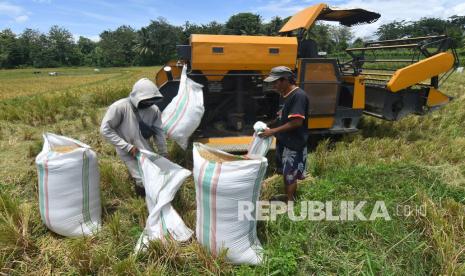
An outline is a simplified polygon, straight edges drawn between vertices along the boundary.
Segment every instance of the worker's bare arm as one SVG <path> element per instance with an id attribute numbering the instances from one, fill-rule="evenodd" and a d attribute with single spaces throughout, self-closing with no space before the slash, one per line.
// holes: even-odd
<path id="1" fill-rule="evenodd" d="M 272 136 L 278 133 L 285 132 L 292 130 L 299 127 L 303 124 L 304 120 L 301 118 L 294 118 L 285 124 L 276 128 L 267 129 L 259 135 L 259 136 L 263 138 Z"/>

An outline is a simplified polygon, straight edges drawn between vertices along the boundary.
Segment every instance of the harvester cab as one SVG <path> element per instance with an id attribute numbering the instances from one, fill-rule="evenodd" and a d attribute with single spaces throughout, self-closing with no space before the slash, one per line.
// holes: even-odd
<path id="1" fill-rule="evenodd" d="M 201 124 L 193 136 L 194 140 L 228 151 L 245 151 L 253 133 L 253 125 L 257 120 L 271 121 L 280 107 L 280 97 L 264 79 L 273 67 L 283 65 L 295 70 L 298 85 L 306 92 L 310 102 L 308 128 L 310 133 L 338 134 L 357 131 L 357 125 L 363 113 L 389 120 L 397 120 L 409 114 L 423 114 L 449 102 L 450 98 L 438 90 L 440 84 L 459 62 L 447 36 L 433 36 L 395 40 L 370 42 L 359 48 L 346 49 L 350 59 L 344 62 L 336 58 L 319 57 L 317 44 L 305 34 L 317 20 L 334 21 L 346 26 L 375 22 L 380 14 L 360 9 L 335 9 L 323 4 L 317 4 L 295 14 L 280 30 L 281 36 L 212 35 L 196 34 L 191 35 L 189 45 L 177 45 L 178 59 L 170 61 L 156 74 L 156 82 L 165 99 L 158 105 L 162 110 L 177 93 L 182 65 L 188 65 L 188 77 L 203 85 L 205 112 Z"/>

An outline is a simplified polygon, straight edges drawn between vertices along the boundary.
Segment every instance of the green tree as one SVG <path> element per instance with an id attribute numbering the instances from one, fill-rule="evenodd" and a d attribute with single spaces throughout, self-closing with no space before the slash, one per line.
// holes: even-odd
<path id="1" fill-rule="evenodd" d="M 451 24 L 458 27 L 463 31 L 465 31 L 465 16 L 460 16 L 454 15 L 448 18 L 450 19 L 448 20 L 450 23 Z"/>
<path id="2" fill-rule="evenodd" d="M 34 66 L 34 60 L 41 49 L 40 48 L 39 44 L 41 33 L 37 30 L 27 28 L 23 32 L 18 39 L 19 48 L 22 55 L 22 65 L 30 66 Z"/>
<path id="3" fill-rule="evenodd" d="M 190 36 L 193 34 L 221 34 L 224 28 L 224 25 L 219 23 L 215 21 L 213 21 L 207 24 L 200 24 L 202 25 L 193 24 L 188 21 L 186 21 L 183 27 L 182 31 L 183 35 L 182 44 L 188 44 L 189 42 Z"/>
<path id="4" fill-rule="evenodd" d="M 54 25 L 49 29 L 48 37 L 54 61 L 60 66 L 79 65 L 79 53 L 77 50 L 76 45 L 74 41 L 73 36 L 69 31 L 61 27 Z"/>
<path id="5" fill-rule="evenodd" d="M 88 38 L 81 36 L 80 36 L 77 43 L 78 48 L 81 53 L 87 55 L 91 53 L 95 48 L 97 45 L 97 43 Z"/>
<path id="6" fill-rule="evenodd" d="M 353 34 L 349 28 L 345 26 L 329 26 L 330 39 L 334 42 L 335 51 L 340 52 L 346 51 L 344 50 L 348 48 L 350 42 L 353 38 Z"/>
<path id="7" fill-rule="evenodd" d="M 465 17 L 454 17 L 453 19 L 445 20 L 437 18 L 422 18 L 417 21 L 412 23 L 413 36 L 438 35 L 445 34 L 453 39 L 453 47 L 463 47 L 460 42 L 461 42 L 463 38 L 464 26 Z"/>
<path id="8" fill-rule="evenodd" d="M 381 25 L 376 32 L 380 40 L 397 39 L 405 37 L 412 37 L 436 35 L 440 35 L 445 34 L 452 38 L 454 42 L 452 46 L 455 47 L 464 47 L 461 42 L 464 38 L 465 24 L 465 16 L 452 16 L 447 20 L 436 18 L 422 18 L 419 20 L 413 22 L 397 21 Z"/>
<path id="9" fill-rule="evenodd" d="M 364 42 L 362 38 L 358 37 L 351 43 L 353 44 L 349 45 L 354 48 L 359 48 L 364 47 Z"/>
<path id="10" fill-rule="evenodd" d="M 128 66 L 133 64 L 136 54 L 134 48 L 137 35 L 133 28 L 129 26 L 121 26 L 114 31 L 109 30 L 105 31 L 100 34 L 100 40 L 98 44 L 102 52 L 102 62 L 101 66 Z"/>
<path id="11" fill-rule="evenodd" d="M 16 36 L 10 29 L 6 29 L 0 32 L 0 68 L 12 68 L 21 64 L 21 60 L 22 56 L 19 48 Z"/>
<path id="12" fill-rule="evenodd" d="M 317 43 L 319 52 L 320 51 L 324 51 L 328 53 L 332 53 L 334 51 L 335 47 L 334 42 L 331 37 L 330 30 L 330 25 L 329 25 L 322 23 L 316 23 L 307 33 L 306 38 L 313 39 Z"/>
<path id="13" fill-rule="evenodd" d="M 285 21 L 281 18 L 277 16 L 275 17 L 273 17 L 270 22 L 263 24 L 262 29 L 263 27 L 262 33 L 269 36 L 274 36 L 279 35 L 279 31 L 285 23 L 284 24 Z"/>
<path id="14" fill-rule="evenodd" d="M 231 16 L 228 20 L 225 25 L 224 34 L 240 35 L 255 35 L 260 34 L 261 28 L 261 19 L 260 15 L 251 13 L 238 13 L 238 14 Z"/>
<path id="15" fill-rule="evenodd" d="M 188 21 L 186 21 L 183 26 L 183 30 L 182 31 L 183 35 L 182 44 L 186 45 L 189 44 L 189 40 L 191 35 L 194 34 L 203 34 L 201 25 L 194 24 Z"/>
<path id="16" fill-rule="evenodd" d="M 224 29 L 224 25 L 215 21 L 212 21 L 205 25 L 202 24 L 200 30 L 202 34 L 221 34 L 222 30 Z"/>
<path id="17" fill-rule="evenodd" d="M 418 36 L 436 35 L 440 35 L 445 33 L 447 28 L 448 22 L 444 20 L 437 18 L 422 18 L 419 20 L 411 23 L 410 28 L 409 28 L 411 32 L 410 35 L 415 37 Z"/>
<path id="18" fill-rule="evenodd" d="M 156 42 L 151 39 L 150 34 L 147 28 L 142 27 L 137 33 L 137 37 L 135 47 L 134 45 L 134 50 L 140 55 L 153 55 L 153 51 L 155 47 L 155 43 Z"/>
<path id="19" fill-rule="evenodd" d="M 408 35 L 411 33 L 411 29 L 406 21 L 402 20 L 403 21 L 394 21 L 390 23 L 384 24 L 383 24 L 379 27 L 375 33 L 378 37 L 381 40 L 385 40 L 398 39 Z"/>
<path id="20" fill-rule="evenodd" d="M 464 48 L 465 46 L 465 16 L 460 16 L 454 15 L 449 18 L 449 20 L 450 24 L 454 27 L 453 31 L 454 33 L 454 37 L 456 40 L 456 45 L 454 45 L 458 48 Z"/>
<path id="21" fill-rule="evenodd" d="M 137 42 L 135 48 L 138 52 L 138 63 L 144 65 L 165 64 L 168 60 L 176 58 L 176 45 L 183 43 L 184 36 L 182 27 L 174 26 L 170 24 L 163 18 L 159 18 L 153 21 L 146 27 L 138 33 Z"/>
<path id="22" fill-rule="evenodd" d="M 77 42 L 77 47 L 78 47 L 81 58 L 80 64 L 89 66 L 94 64 L 92 60 L 92 54 L 97 45 L 97 43 L 93 41 L 88 38 L 81 36 L 80 36 Z"/>
<path id="23" fill-rule="evenodd" d="M 91 60 L 91 64 L 94 65 L 104 67 L 102 66 L 107 66 L 104 61 L 104 54 L 102 49 L 100 46 L 96 46 L 92 51 L 90 55 Z"/>
<path id="24" fill-rule="evenodd" d="M 34 53 L 33 66 L 41 68 L 42 67 L 57 67 L 61 65 L 56 61 L 56 58 L 53 47 L 47 35 L 43 34 L 40 34 L 40 35 L 37 42 L 37 52 Z"/>

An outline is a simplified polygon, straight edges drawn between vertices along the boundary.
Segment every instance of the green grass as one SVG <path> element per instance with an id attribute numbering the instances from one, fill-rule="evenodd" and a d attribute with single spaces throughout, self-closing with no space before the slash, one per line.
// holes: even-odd
<path id="1" fill-rule="evenodd" d="M 443 108 L 422 117 L 410 116 L 398 122 L 388 122 L 368 117 L 363 119 L 358 133 L 345 136 L 337 141 L 324 140 L 309 156 L 309 177 L 299 184 L 297 207 L 302 200 L 333 201 L 337 202 L 345 200 L 367 201 L 370 207 L 379 199 L 385 202 L 392 220 L 368 222 L 292 221 L 283 215 L 273 222 L 259 222 L 258 234 L 265 250 L 266 261 L 260 266 L 234 266 L 225 262 L 224 253 L 215 259 L 195 241 L 181 244 L 170 242 L 153 242 L 145 254 L 134 256 L 132 252 L 145 223 L 147 212 L 144 200 L 135 197 L 129 175 L 112 147 L 102 140 L 98 132 L 99 124 L 107 105 L 119 98 L 126 97 L 134 81 L 143 76 L 151 77 L 158 68 L 124 68 L 100 81 L 26 97 L 8 98 L 0 102 L 0 259 L 1 273 L 14 275 L 63 273 L 67 274 L 194 275 L 203 274 L 274 275 L 345 274 L 388 275 L 465 274 L 465 157 L 465 75 L 454 74 L 441 90 L 454 97 L 454 101 Z M 72 137 L 91 145 L 99 154 L 103 211 L 103 230 L 94 237 L 69 239 L 53 234 L 41 223 L 38 209 L 37 178 L 34 160 L 42 145 L 41 133 L 48 131 Z M 174 205 L 188 226 L 195 229 L 195 191 L 192 177 L 181 188 L 174 201 Z M 270 177 L 266 180 L 262 190 L 262 199 L 282 191 L 281 179 L 269 172 Z M 396 213 L 397 205 L 420 206 L 426 209 L 426 215 L 401 216 Z M 19 80 L 23 74 L 31 74 L 26 70 L 0 71 L 0 78 L 8 79 L 10 74 Z M 175 161 L 184 164 L 185 154 L 173 145 L 172 154 Z M 88 69 L 68 69 L 70 74 L 94 74 Z"/>

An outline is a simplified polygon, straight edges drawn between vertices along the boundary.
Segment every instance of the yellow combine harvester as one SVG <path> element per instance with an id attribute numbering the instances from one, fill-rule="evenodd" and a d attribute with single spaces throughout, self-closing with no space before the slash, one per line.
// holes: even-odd
<path id="1" fill-rule="evenodd" d="M 389 120 L 397 120 L 409 114 L 423 114 L 449 102 L 450 98 L 438 90 L 439 85 L 458 64 L 458 59 L 454 49 L 450 49 L 451 39 L 445 36 L 432 36 L 365 43 L 365 47 L 346 49 L 351 59 L 343 64 L 339 59 L 319 57 L 316 42 L 305 38 L 305 33 L 317 20 L 336 21 L 345 26 L 375 22 L 380 14 L 360 9 L 333 9 L 324 4 L 317 4 L 295 14 L 282 28 L 278 37 L 262 36 L 212 35 L 193 34 L 190 38 L 190 45 L 177 45 L 179 59 L 171 61 L 156 76 L 156 82 L 165 98 L 159 106 L 162 110 L 178 92 L 181 65 L 188 64 L 188 77 L 204 85 L 205 113 L 201 124 L 192 138 L 209 145 L 231 151 L 245 150 L 251 139 L 253 123 L 259 120 L 266 121 L 273 119 L 280 106 L 280 98 L 263 79 L 273 67 L 283 65 L 295 70 L 298 84 L 308 94 L 310 105 L 308 127 L 310 133 L 338 134 L 356 131 L 358 123 L 363 113 Z"/>

